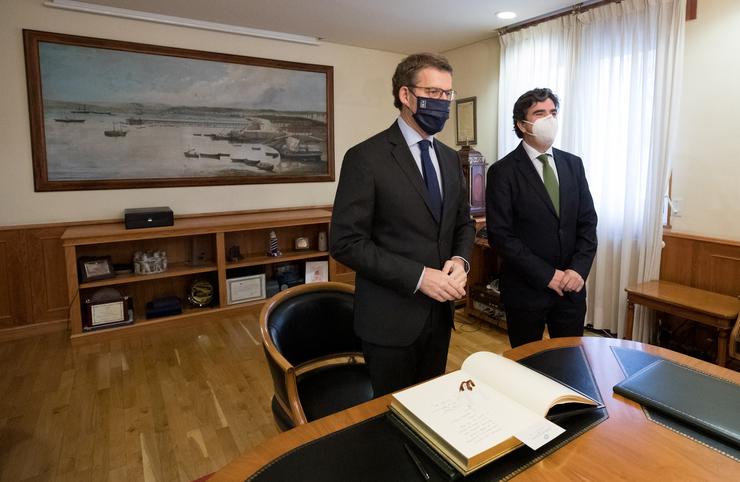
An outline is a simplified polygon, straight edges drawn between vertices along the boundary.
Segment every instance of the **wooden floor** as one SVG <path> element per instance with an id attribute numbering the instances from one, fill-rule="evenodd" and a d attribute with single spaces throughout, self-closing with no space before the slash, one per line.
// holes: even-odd
<path id="1" fill-rule="evenodd" d="M 277 433 L 270 410 L 272 384 L 259 340 L 257 311 L 245 311 L 182 327 L 95 344 L 71 346 L 66 332 L 0 343 L 0 481 L 190 481 L 219 469 L 234 457 Z M 458 314 L 453 335 L 447 368 L 454 371 L 471 352 L 485 350 L 501 353 L 510 347 L 505 333 L 485 323 L 471 322 Z"/>

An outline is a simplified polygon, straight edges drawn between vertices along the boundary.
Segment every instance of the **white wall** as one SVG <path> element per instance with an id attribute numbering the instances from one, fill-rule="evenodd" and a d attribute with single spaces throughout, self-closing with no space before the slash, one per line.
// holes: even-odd
<path id="1" fill-rule="evenodd" d="M 680 123 L 676 156 L 673 161 L 672 197 L 681 203 L 681 217 L 672 216 L 671 223 L 674 231 L 686 232 L 707 236 L 740 240 L 740 136 L 738 87 L 740 82 L 740 4 L 737 0 L 707 0 L 698 2 L 698 19 L 686 23 L 685 61 Z"/>
<path id="2" fill-rule="evenodd" d="M 458 98 L 477 97 L 477 145 L 474 147 L 484 155 L 489 165 L 496 160 L 497 152 L 498 83 L 500 50 L 498 38 L 492 38 L 453 50 L 444 52 L 454 69 L 453 85 L 458 92 Z M 455 109 L 453 102 L 451 118 L 439 138 L 452 147 L 458 148 L 455 143 L 456 138 L 455 123 Z"/>
<path id="3" fill-rule="evenodd" d="M 0 0 L 0 63 L 2 70 L 0 133 L 0 226 L 70 221 L 119 218 L 126 207 L 169 205 L 178 214 L 256 209 L 333 203 L 336 182 L 119 190 L 81 191 L 34 193 L 32 163 L 22 38 L 23 28 L 160 45 L 334 66 L 335 166 L 337 180 L 343 155 L 349 147 L 390 125 L 397 114 L 391 94 L 391 75 L 403 55 L 326 43 L 317 47 L 248 37 L 68 11 L 43 6 L 41 0 Z"/>

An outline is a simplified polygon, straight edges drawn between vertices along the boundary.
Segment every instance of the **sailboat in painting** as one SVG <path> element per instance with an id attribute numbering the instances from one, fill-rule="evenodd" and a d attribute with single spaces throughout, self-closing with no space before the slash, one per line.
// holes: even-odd
<path id="1" fill-rule="evenodd" d="M 115 122 L 111 130 L 106 130 L 104 131 L 104 135 L 108 137 L 125 137 L 128 131 L 120 127 L 119 123 L 118 126 Z"/>

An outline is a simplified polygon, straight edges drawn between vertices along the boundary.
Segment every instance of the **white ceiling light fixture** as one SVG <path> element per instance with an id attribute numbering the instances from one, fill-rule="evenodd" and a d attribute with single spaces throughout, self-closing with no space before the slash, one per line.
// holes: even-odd
<path id="1" fill-rule="evenodd" d="M 44 2 L 44 6 L 110 16 L 141 20 L 171 25 L 182 26 L 206 30 L 230 33 L 254 37 L 312 45 L 320 45 L 320 38 L 251 28 L 213 22 L 204 21 L 127 9 L 111 7 L 72 0 L 49 0 Z"/>
<path id="2" fill-rule="evenodd" d="M 496 16 L 500 19 L 509 20 L 517 17 L 517 13 L 510 11 L 501 11 L 496 13 Z"/>

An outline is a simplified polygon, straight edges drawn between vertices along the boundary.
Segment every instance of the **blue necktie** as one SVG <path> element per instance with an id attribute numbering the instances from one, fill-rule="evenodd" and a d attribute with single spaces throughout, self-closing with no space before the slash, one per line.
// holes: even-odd
<path id="1" fill-rule="evenodd" d="M 420 140 L 419 145 L 421 154 L 422 168 L 422 172 L 429 195 L 431 208 L 435 216 L 438 221 L 441 216 L 442 206 L 442 200 L 437 177 L 429 152 L 431 142 L 427 140 Z"/>

